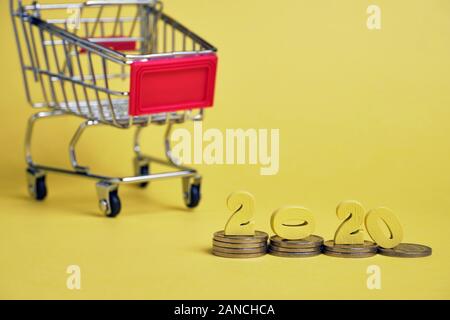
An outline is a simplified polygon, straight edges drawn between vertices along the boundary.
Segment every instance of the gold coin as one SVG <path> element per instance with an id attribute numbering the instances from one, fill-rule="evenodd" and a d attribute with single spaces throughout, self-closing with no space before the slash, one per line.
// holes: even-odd
<path id="1" fill-rule="evenodd" d="M 238 249 L 232 248 L 228 248 L 213 246 L 213 251 L 217 252 L 232 253 L 240 253 L 238 254 L 245 253 L 255 253 L 266 252 L 267 248 L 266 247 L 252 248 L 244 248 Z"/>
<path id="2" fill-rule="evenodd" d="M 323 244 L 324 239 L 322 237 L 315 235 L 311 235 L 303 239 L 297 240 L 290 240 L 282 238 L 276 235 L 270 238 L 270 241 L 276 245 L 280 247 L 304 248 L 319 247 Z"/>
<path id="3" fill-rule="evenodd" d="M 215 233 L 214 234 L 214 240 L 231 243 L 256 243 L 267 242 L 268 236 L 268 234 L 264 232 L 260 231 L 255 231 L 255 236 L 247 235 L 242 236 L 240 235 L 233 236 L 227 235 L 226 236 L 223 230 Z"/>
<path id="4" fill-rule="evenodd" d="M 379 247 L 379 253 L 382 255 L 394 257 L 402 257 L 407 258 L 424 257 L 432 255 L 432 250 L 430 247 L 418 244 L 402 243 L 397 246 L 393 248 L 389 249 Z"/>
<path id="5" fill-rule="evenodd" d="M 259 243 L 230 243 L 219 241 L 213 239 L 213 246 L 228 248 L 242 249 L 243 248 L 256 248 L 265 247 L 267 244 L 265 242 Z"/>
<path id="6" fill-rule="evenodd" d="M 329 240 L 324 242 L 323 246 L 324 250 L 341 253 L 354 253 L 352 252 L 359 253 L 371 253 L 375 252 L 376 253 L 378 249 L 378 247 L 375 243 L 368 241 L 364 241 L 364 244 L 335 244 L 333 240 Z"/>
<path id="7" fill-rule="evenodd" d="M 365 258 L 374 256 L 378 253 L 374 252 L 341 252 L 329 251 L 325 249 L 323 252 L 325 255 L 334 257 L 349 258 Z"/>
<path id="8" fill-rule="evenodd" d="M 272 250 L 269 249 L 268 253 L 275 256 L 283 257 L 302 258 L 311 257 L 316 256 L 321 254 L 321 252 L 320 251 L 301 253 L 284 252 Z"/>
<path id="9" fill-rule="evenodd" d="M 321 251 L 320 247 L 310 248 L 292 248 L 280 247 L 273 244 L 272 243 L 269 247 L 269 250 L 281 252 L 301 253 L 308 253 L 319 252 Z"/>
<path id="10" fill-rule="evenodd" d="M 265 252 L 255 253 L 227 253 L 213 250 L 212 253 L 217 256 L 228 258 L 254 258 L 263 256 L 267 253 L 264 251 Z"/>

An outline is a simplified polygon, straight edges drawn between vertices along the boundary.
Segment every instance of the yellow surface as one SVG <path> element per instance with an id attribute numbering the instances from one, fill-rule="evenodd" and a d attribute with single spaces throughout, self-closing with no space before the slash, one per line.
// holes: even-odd
<path id="1" fill-rule="evenodd" d="M 450 2 L 446 0 L 376 0 L 382 11 L 382 29 L 369 31 L 366 26 L 366 9 L 373 1 L 358 0 L 290 1 L 249 0 L 241 1 L 209 0 L 166 0 L 166 9 L 220 48 L 220 64 L 215 108 L 207 113 L 205 128 L 280 128 L 280 170 L 277 176 L 260 176 L 258 166 L 237 165 L 197 166 L 204 176 L 202 205 L 194 212 L 185 210 L 182 202 L 180 181 L 154 182 L 146 191 L 127 186 L 119 188 L 124 210 L 118 219 L 106 219 L 98 215 L 94 182 L 55 175 L 48 176 L 49 198 L 43 203 L 34 203 L 26 194 L 22 143 L 27 116 L 33 111 L 26 105 L 6 0 L 0 2 L 0 34 L 2 41 L 0 65 L 1 126 L 0 235 L 0 298 L 146 298 L 150 299 L 243 298 L 291 299 L 334 298 L 380 299 L 450 298 L 449 224 L 450 218 Z M 398 259 L 380 256 L 366 259 L 346 260 L 324 256 L 300 260 L 267 256 L 251 260 L 233 260 L 214 257 L 210 252 L 212 233 L 222 229 L 229 216 L 225 200 L 232 191 L 244 189 L 256 196 L 256 230 L 270 231 L 270 213 L 283 205 L 301 205 L 310 208 L 316 217 L 316 234 L 331 240 L 339 223 L 335 214 L 336 205 L 344 199 L 358 199 L 367 209 L 385 205 L 396 211 L 404 229 L 404 241 L 427 244 L 433 247 L 433 256 L 421 259 Z M 96 128 L 88 131 L 80 145 L 80 162 L 102 172 L 124 174 L 132 167 L 131 132 L 108 128 Z M 35 151 L 40 162 L 67 166 L 67 143 L 79 120 L 68 118 L 39 124 Z M 381 272 L 382 290 L 367 290 L 367 269 L 369 265 L 379 265 Z M 145 150 L 161 151 L 161 128 L 150 128 L 146 134 Z M 81 290 L 67 290 L 68 265 L 79 265 L 81 269 Z"/>

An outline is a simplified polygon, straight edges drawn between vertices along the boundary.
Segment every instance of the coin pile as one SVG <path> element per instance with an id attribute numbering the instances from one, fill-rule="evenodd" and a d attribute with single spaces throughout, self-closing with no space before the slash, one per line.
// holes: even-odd
<path id="1" fill-rule="evenodd" d="M 424 257 L 432 255 L 432 249 L 429 247 L 424 245 L 407 243 L 402 243 L 391 249 L 381 248 L 381 246 L 378 250 L 381 255 L 393 257 L 400 257 L 407 258 Z"/>
<path id="2" fill-rule="evenodd" d="M 370 257 L 376 255 L 378 250 L 378 246 L 374 243 L 369 241 L 364 241 L 364 244 L 335 244 L 333 240 L 329 240 L 324 242 L 323 247 L 323 253 L 329 256 L 348 258 L 363 258 Z"/>
<path id="3" fill-rule="evenodd" d="M 319 236 L 315 235 L 311 235 L 303 239 L 297 240 L 287 240 L 275 235 L 270 238 L 269 253 L 272 255 L 283 257 L 308 257 L 315 256 L 321 254 L 321 250 L 323 242 L 323 238 Z"/>
<path id="4" fill-rule="evenodd" d="M 217 256 L 229 258 L 250 258 L 259 257 L 265 255 L 267 251 L 267 246 L 268 234 L 261 231 L 255 231 L 255 236 L 225 235 L 224 231 L 219 231 L 215 233 L 214 232 L 212 253 Z"/>

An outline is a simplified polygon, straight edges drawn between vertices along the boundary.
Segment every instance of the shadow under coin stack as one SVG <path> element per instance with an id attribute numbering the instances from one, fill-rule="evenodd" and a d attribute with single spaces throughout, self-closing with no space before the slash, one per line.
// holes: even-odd
<path id="1" fill-rule="evenodd" d="M 269 253 L 272 255 L 283 257 L 308 257 L 315 256 L 321 254 L 322 245 L 324 240 L 322 237 L 315 235 L 311 235 L 303 239 L 297 240 L 287 240 L 275 235 L 270 238 Z"/>
<path id="2" fill-rule="evenodd" d="M 323 247 L 323 253 L 329 256 L 345 258 L 365 258 L 370 257 L 376 255 L 378 250 L 378 246 L 374 243 L 369 241 L 364 241 L 364 244 L 336 244 L 333 240 L 329 240 L 324 242 Z"/>
<path id="3" fill-rule="evenodd" d="M 261 231 L 255 231 L 255 236 L 247 235 L 225 235 L 224 231 L 219 231 L 215 233 L 214 232 L 212 253 L 217 256 L 229 258 L 253 258 L 265 255 L 267 251 L 268 234 Z"/>

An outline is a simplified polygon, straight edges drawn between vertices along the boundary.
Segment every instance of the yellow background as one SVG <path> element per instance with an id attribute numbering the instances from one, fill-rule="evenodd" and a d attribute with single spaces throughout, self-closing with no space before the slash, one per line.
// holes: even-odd
<path id="1" fill-rule="evenodd" d="M 48 175 L 49 196 L 44 203 L 36 203 L 28 197 L 25 186 L 23 143 L 26 120 L 33 110 L 26 104 L 6 0 L 0 2 L 0 71 L 1 122 L 0 129 L 0 298 L 64 298 L 227 299 L 287 299 L 344 298 L 373 299 L 450 298 L 449 256 L 450 184 L 450 2 L 446 0 L 309 1 L 227 0 L 166 0 L 166 10 L 219 48 L 220 61 L 215 108 L 208 111 L 204 128 L 280 128 L 280 173 L 275 176 L 260 176 L 258 166 L 197 166 L 204 177 L 202 204 L 194 213 L 183 208 L 180 180 L 154 182 L 147 191 L 128 186 L 120 188 L 123 210 L 118 219 L 105 219 L 98 212 L 94 181 Z M 212 232 L 222 229 L 229 215 L 225 205 L 227 194 L 238 189 L 248 190 L 256 196 L 257 229 L 269 232 L 269 219 L 272 211 L 283 205 L 296 204 L 310 208 L 316 214 L 317 226 L 316 233 L 330 240 L 339 223 L 335 215 L 335 207 L 342 199 L 360 200 L 367 209 L 382 205 L 392 208 L 400 218 L 405 232 L 404 241 L 432 245 L 433 257 L 419 259 L 399 259 L 380 256 L 358 260 L 345 260 L 323 256 L 300 260 L 267 256 L 251 260 L 235 260 L 213 257 L 210 252 Z M 131 172 L 132 132 L 102 127 L 87 132 L 80 145 L 80 162 L 105 173 L 125 174 Z M 80 119 L 66 118 L 38 124 L 35 149 L 39 162 L 67 166 L 67 143 Z M 82 290 L 69 291 L 66 287 L 66 267 L 71 264 L 80 265 L 82 274 Z M 374 3 L 382 9 L 382 30 L 373 32 L 366 28 L 367 6 Z M 379 264 L 382 274 L 382 290 L 368 290 L 366 286 L 366 267 Z M 162 127 L 147 129 L 145 150 L 162 151 Z"/>

